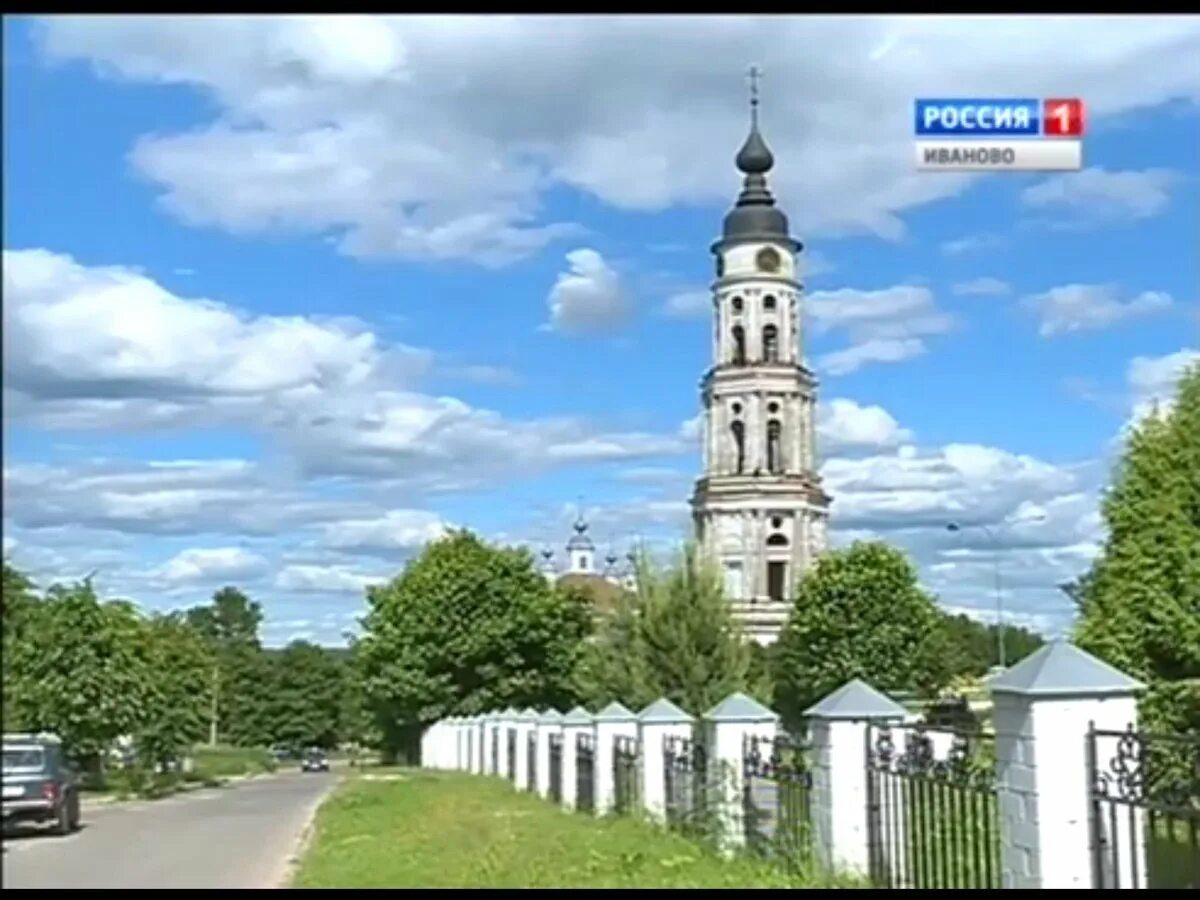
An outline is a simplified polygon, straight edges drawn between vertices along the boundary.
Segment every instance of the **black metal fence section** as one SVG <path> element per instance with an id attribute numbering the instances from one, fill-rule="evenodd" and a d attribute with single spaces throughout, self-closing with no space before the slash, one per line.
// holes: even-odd
<path id="1" fill-rule="evenodd" d="M 594 813 L 595 758 L 594 736 L 587 734 L 578 734 L 576 740 L 576 809 L 585 813 Z"/>
<path id="2" fill-rule="evenodd" d="M 1000 888 L 999 838 L 993 737 L 979 733 L 926 728 L 922 725 L 869 725 L 867 729 L 868 857 L 870 878 L 878 887 L 930 889 Z"/>
<path id="3" fill-rule="evenodd" d="M 613 765 L 614 809 L 617 814 L 630 814 L 639 804 L 640 793 L 639 782 L 640 743 L 636 737 L 618 736 L 614 739 Z"/>
<path id="4" fill-rule="evenodd" d="M 1159 735 L 1132 730 L 1108 731 L 1090 728 L 1087 738 L 1091 810 L 1091 842 L 1093 857 L 1093 885 L 1098 888 L 1167 888 L 1200 890 L 1200 735 Z"/>
<path id="5" fill-rule="evenodd" d="M 705 747 L 694 739 L 679 737 L 667 737 L 664 741 L 663 764 L 664 768 L 665 810 L 668 826 L 683 831 L 701 830 L 707 823 L 707 781 L 708 759 Z"/>
<path id="6" fill-rule="evenodd" d="M 743 796 L 746 844 L 752 851 L 781 863 L 794 872 L 805 870 L 811 864 L 813 851 L 811 798 L 812 792 L 811 746 L 805 742 L 788 736 L 778 736 L 773 739 L 749 736 L 744 743 L 743 754 L 744 767 Z"/>
<path id="7" fill-rule="evenodd" d="M 561 804 L 563 787 L 562 780 L 563 739 L 561 734 L 551 734 L 549 740 L 549 796 L 554 803 Z"/>
<path id="8" fill-rule="evenodd" d="M 506 776 L 509 782 L 515 783 L 517 762 L 517 731 L 513 728 L 506 728 Z"/>
<path id="9" fill-rule="evenodd" d="M 526 748 L 526 757 L 527 761 L 526 772 L 526 786 L 528 790 L 533 791 L 537 789 L 537 743 L 535 730 L 531 729 L 527 735 Z"/>

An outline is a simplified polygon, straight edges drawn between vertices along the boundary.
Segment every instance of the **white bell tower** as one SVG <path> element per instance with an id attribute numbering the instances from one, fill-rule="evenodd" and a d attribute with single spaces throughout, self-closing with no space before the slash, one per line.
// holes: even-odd
<path id="1" fill-rule="evenodd" d="M 815 431 L 816 377 L 802 364 L 798 258 L 803 246 L 789 235 L 787 216 L 776 207 L 765 178 L 775 160 L 758 130 L 757 70 L 752 68 L 751 131 L 735 162 L 745 177 L 742 192 L 724 221 L 723 236 L 711 247 L 716 259 L 716 279 L 713 286 L 713 364 L 700 382 L 704 419 L 703 471 L 692 497 L 694 524 L 702 551 L 720 567 L 735 614 L 755 641 L 773 643 L 789 612 L 797 579 L 825 549 L 829 499 L 816 471 Z"/>

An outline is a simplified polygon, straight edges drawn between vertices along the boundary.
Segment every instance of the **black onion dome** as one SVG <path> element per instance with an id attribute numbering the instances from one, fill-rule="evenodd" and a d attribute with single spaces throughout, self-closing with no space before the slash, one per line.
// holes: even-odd
<path id="1" fill-rule="evenodd" d="M 775 239 L 790 240 L 787 215 L 775 207 L 775 200 L 767 185 L 766 174 L 774 165 L 774 157 L 758 129 L 755 115 L 749 135 L 736 156 L 736 166 L 745 176 L 742 190 L 734 207 L 724 218 L 723 241 Z"/>

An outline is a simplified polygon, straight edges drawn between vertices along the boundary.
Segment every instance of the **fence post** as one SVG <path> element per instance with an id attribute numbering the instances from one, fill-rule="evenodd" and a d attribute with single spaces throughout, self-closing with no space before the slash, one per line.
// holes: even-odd
<path id="1" fill-rule="evenodd" d="M 666 738 L 692 738 L 695 719 L 664 697 L 647 706 L 638 716 L 638 730 L 642 756 L 641 791 L 643 807 L 649 816 L 661 822 L 666 821 L 666 787 L 664 779 L 665 751 Z"/>
<path id="2" fill-rule="evenodd" d="M 729 852 L 745 844 L 743 792 L 745 783 L 744 748 L 751 737 L 773 742 L 777 732 L 779 715 L 739 691 L 727 697 L 704 715 L 707 736 L 708 771 L 706 788 L 709 792 L 710 809 L 715 813 L 719 831 L 719 842 L 723 851 Z"/>
<path id="3" fill-rule="evenodd" d="M 479 714 L 473 718 L 472 763 L 472 771 L 476 774 L 486 774 L 487 757 L 486 752 L 489 727 L 488 716 L 484 714 Z"/>
<path id="4" fill-rule="evenodd" d="M 502 714 L 498 711 L 491 711 L 485 718 L 485 735 L 483 763 L 483 773 L 487 775 L 494 775 L 498 773 L 499 747 Z"/>
<path id="5" fill-rule="evenodd" d="M 592 715 L 581 706 L 576 706 L 563 717 L 563 737 L 561 774 L 562 782 L 562 805 L 569 810 L 576 808 L 577 778 L 577 737 L 581 734 L 592 734 L 594 727 Z"/>
<path id="6" fill-rule="evenodd" d="M 615 808 L 615 790 L 614 769 L 615 745 L 617 736 L 637 738 L 638 734 L 637 717 L 621 703 L 614 701 L 602 709 L 595 717 L 596 740 L 595 755 L 595 814 L 601 817 Z"/>
<path id="7" fill-rule="evenodd" d="M 996 734 L 1001 886 L 1005 888 L 1092 888 L 1098 849 L 1092 846 L 1092 791 L 1095 776 L 1090 763 L 1088 734 L 1091 723 L 1100 730 L 1121 731 L 1137 725 L 1136 693 L 1145 685 L 1068 643 L 1055 640 L 990 681 Z M 1125 874 L 1129 872 L 1134 852 L 1141 883 L 1125 885 L 1143 889 L 1146 870 L 1140 823 L 1133 823 L 1126 840 L 1113 847 Z M 1104 768 L 1111 753 L 1103 753 L 1097 762 Z"/>
<path id="8" fill-rule="evenodd" d="M 535 727 L 538 716 L 537 711 L 528 708 L 517 713 L 515 717 L 516 745 L 516 755 L 514 776 L 514 787 L 518 790 L 532 790 L 533 786 L 528 783 L 529 749 L 529 736 Z"/>
<path id="9" fill-rule="evenodd" d="M 434 746 L 436 723 L 432 723 L 423 729 L 420 740 L 420 745 L 419 764 L 421 768 L 435 768 L 433 745 Z"/>
<path id="10" fill-rule="evenodd" d="M 509 739 L 510 732 L 516 725 L 517 712 L 511 705 L 501 713 L 499 718 L 498 741 L 496 774 L 500 777 L 507 779 L 510 764 L 509 753 L 510 748 Z"/>
<path id="11" fill-rule="evenodd" d="M 550 797 L 550 742 L 551 736 L 557 734 L 561 736 L 563 716 L 557 710 L 551 709 L 539 716 L 535 726 L 536 746 L 536 776 L 537 780 L 536 789 L 538 794 L 543 797 Z"/>
<path id="12" fill-rule="evenodd" d="M 804 715 L 809 720 L 813 751 L 812 811 L 815 848 L 818 860 L 827 869 L 862 875 L 868 873 L 870 839 L 866 747 L 868 726 L 873 723 L 906 720 L 905 708 L 863 681 L 854 678 L 805 711 Z"/>

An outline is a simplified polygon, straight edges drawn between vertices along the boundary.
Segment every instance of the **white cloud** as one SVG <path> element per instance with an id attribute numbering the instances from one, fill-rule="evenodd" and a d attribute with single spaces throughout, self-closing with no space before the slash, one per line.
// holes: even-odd
<path id="1" fill-rule="evenodd" d="M 1130 390 L 1134 421 L 1138 420 L 1154 408 L 1165 409 L 1172 403 L 1178 381 L 1184 370 L 1192 365 L 1200 364 L 1200 350 L 1185 348 L 1173 353 L 1158 357 L 1139 356 L 1132 359 L 1127 368 L 1126 379 Z"/>
<path id="2" fill-rule="evenodd" d="M 192 86 L 217 104 L 212 124 L 181 133 L 143 136 L 133 151 L 134 165 L 160 189 L 165 206 L 186 221 L 244 233 L 278 230 L 333 236 L 346 254 L 465 259 L 492 265 L 537 250 L 570 230 L 542 213 L 547 192 L 573 185 L 615 207 L 651 210 L 682 203 L 729 203 L 736 189 L 731 158 L 745 131 L 744 95 L 727 61 L 759 57 L 768 74 L 763 110 L 765 131 L 781 163 L 774 185 L 803 235 L 871 232 L 894 239 L 904 233 L 903 212 L 960 192 L 974 176 L 926 177 L 909 166 L 911 97 L 934 94 L 951 83 L 962 93 L 1044 96 L 1065 90 L 1087 97 L 1091 119 L 1200 94 L 1194 74 L 1200 27 L 1185 17 L 1040 19 L 1031 17 L 827 17 L 472 17 L 404 16 L 371 18 L 58 16 L 39 22 L 47 58 L 90 60 L 102 76 Z"/>
<path id="3" fill-rule="evenodd" d="M 688 452 L 678 435 L 609 432 L 576 418 L 515 421 L 452 397 L 423 394 L 409 389 L 409 383 L 430 371 L 434 355 L 418 348 L 385 344 L 361 324 L 340 320 L 242 315 L 215 301 L 179 298 L 136 270 L 120 267 L 85 267 L 66 256 L 35 249 L 4 253 L 5 415 L 52 429 L 121 429 L 174 425 L 236 425 L 268 436 L 307 472 L 332 475 L 368 473 L 439 491 L 477 485 L 504 473 L 522 473 L 589 460 L 629 459 Z M 597 323 L 585 301 L 593 295 L 566 288 L 563 324 Z M 604 284 L 604 272 L 590 270 L 592 286 Z"/>
<path id="4" fill-rule="evenodd" d="M 986 276 L 964 282 L 956 283 L 952 288 L 953 294 L 960 295 L 998 296 L 1010 293 L 1011 287 L 1007 282 L 993 277 Z"/>
<path id="5" fill-rule="evenodd" d="M 450 377 L 474 383 L 497 386 L 515 386 L 521 384 L 523 380 L 519 374 L 508 367 L 485 364 L 470 364 L 461 366 L 450 367 L 442 370 Z"/>
<path id="6" fill-rule="evenodd" d="M 1102 329 L 1124 320 L 1154 314 L 1169 309 L 1174 303 L 1169 294 L 1153 291 L 1146 291 L 1126 301 L 1121 300 L 1115 287 L 1108 285 L 1070 284 L 1054 288 L 1044 293 L 1023 298 L 1022 305 L 1039 316 L 1039 335 L 1046 337 L 1081 331 Z"/>
<path id="7" fill-rule="evenodd" d="M 423 510 L 390 510 L 385 515 L 369 519 L 343 520 L 328 523 L 323 526 L 324 542 L 330 548 L 382 552 L 415 550 L 442 536 L 449 525 L 434 513 Z"/>
<path id="8" fill-rule="evenodd" d="M 902 285 L 873 291 L 849 289 L 813 292 L 805 300 L 805 312 L 817 334 L 837 329 L 845 331 L 851 343 L 849 347 L 823 355 L 816 360 L 818 368 L 835 375 L 850 373 L 870 363 L 894 363 L 920 356 L 928 350 L 923 337 L 950 332 L 955 326 L 955 318 L 937 309 L 932 292 L 928 288 Z"/>
<path id="9" fill-rule="evenodd" d="M 989 233 L 979 233 L 945 241 L 940 244 L 940 248 L 944 254 L 953 256 L 979 252 L 992 249 L 996 249 L 1005 245 L 1006 241 L 1003 236 Z"/>
<path id="10" fill-rule="evenodd" d="M 8 535 L 3 535 L 3 553 L 6 558 L 15 550 L 19 542 L 14 538 Z"/>
<path id="11" fill-rule="evenodd" d="M 713 302 L 711 292 L 700 289 L 677 292 L 668 297 L 662 307 L 663 314 L 675 318 L 704 318 L 711 315 Z"/>
<path id="12" fill-rule="evenodd" d="M 259 555 L 237 547 L 197 548 L 182 551 L 163 564 L 154 574 L 167 584 L 177 584 L 242 579 L 254 577 L 262 573 L 268 566 L 268 561 Z"/>
<path id="13" fill-rule="evenodd" d="M 387 576 L 362 574 L 346 566 L 290 565 L 280 570 L 274 581 L 276 588 L 302 593 L 346 593 L 361 594 L 369 585 L 382 583 L 387 580 Z"/>
<path id="14" fill-rule="evenodd" d="M 578 334 L 612 332 L 626 321 L 630 311 L 619 276 L 597 251 L 581 247 L 566 254 L 569 270 L 559 274 L 547 300 L 550 311 L 549 327 L 565 333 Z"/>
<path id="15" fill-rule="evenodd" d="M 1053 176 L 1024 190 L 1019 197 L 1026 208 L 1068 216 L 1060 224 L 1079 226 L 1095 226 L 1118 221 L 1142 220 L 1161 214 L 1169 204 L 1169 188 L 1180 179 L 1178 173 L 1165 169 L 1153 169 L 1110 172 L 1101 167 L 1091 167 L 1078 172 Z"/>
<path id="16" fill-rule="evenodd" d="M 822 455 L 835 455 L 849 450 L 866 448 L 877 449 L 893 447 L 911 440 L 912 434 L 908 429 L 904 428 L 885 410 L 878 405 L 864 406 L 850 399 L 836 398 L 819 404 L 817 418 L 818 445 Z"/>

